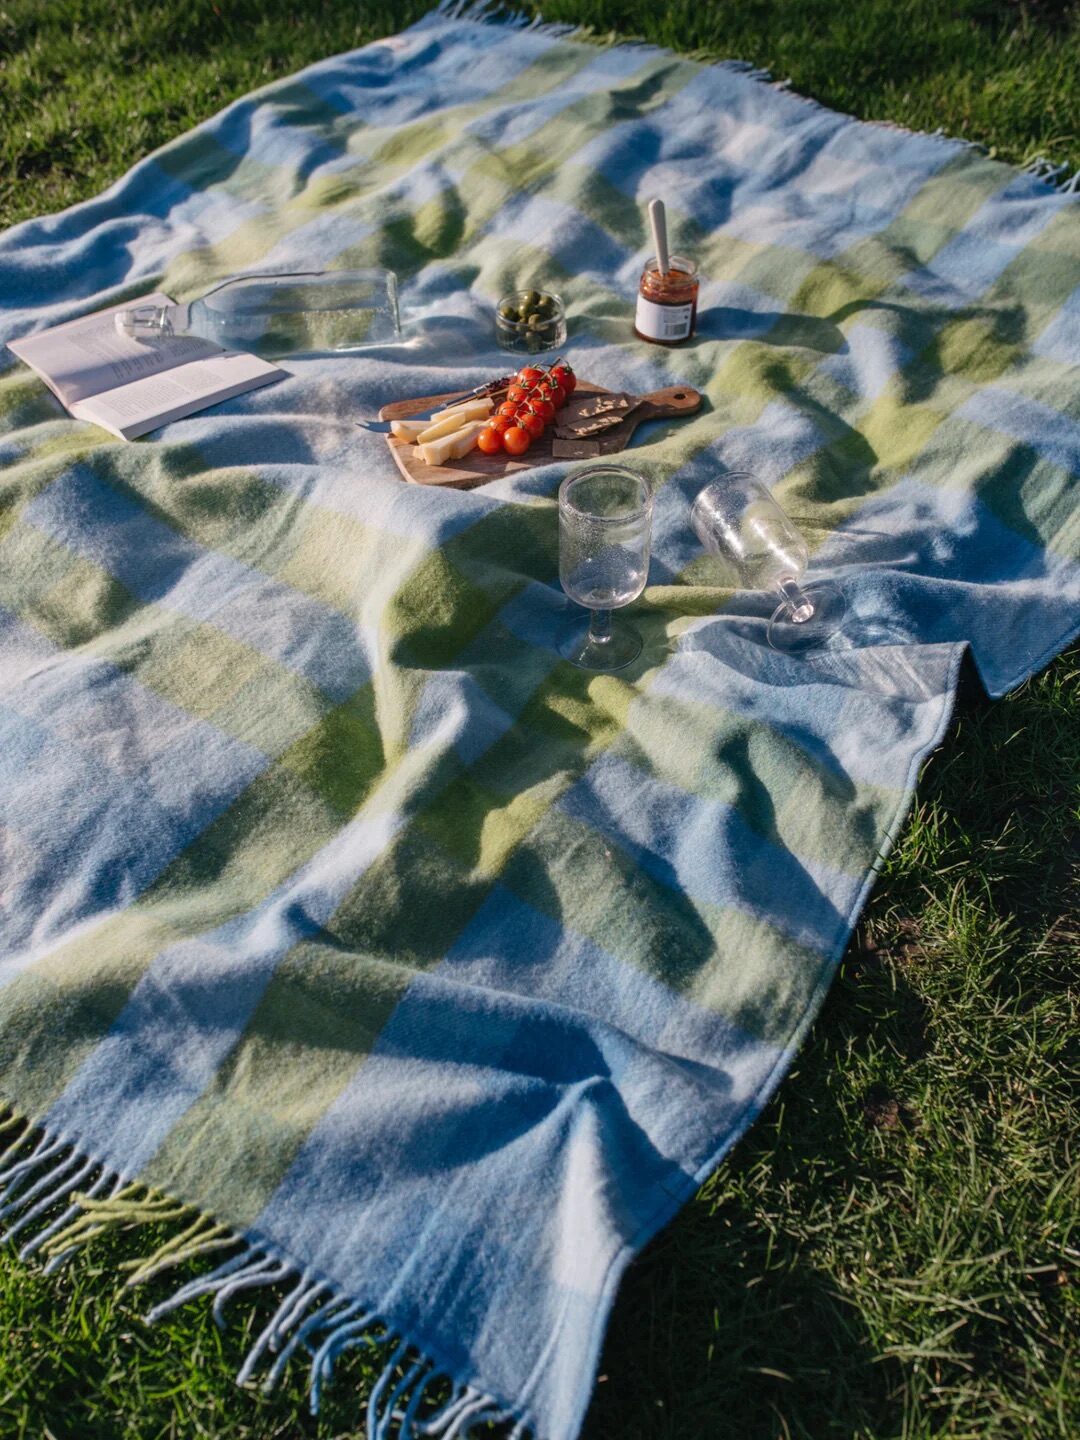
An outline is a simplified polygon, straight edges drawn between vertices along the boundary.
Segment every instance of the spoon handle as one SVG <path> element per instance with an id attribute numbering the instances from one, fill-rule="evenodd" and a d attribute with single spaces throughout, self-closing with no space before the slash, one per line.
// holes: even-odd
<path id="1" fill-rule="evenodd" d="M 655 198 L 649 204 L 648 209 L 659 273 L 664 276 L 669 270 L 669 256 L 665 209 L 663 201 Z"/>

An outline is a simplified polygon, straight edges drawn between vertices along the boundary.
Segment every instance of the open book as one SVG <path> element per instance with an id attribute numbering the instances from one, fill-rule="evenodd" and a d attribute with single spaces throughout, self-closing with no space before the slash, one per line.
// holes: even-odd
<path id="1" fill-rule="evenodd" d="M 283 377 L 287 372 L 250 354 L 224 350 L 214 342 L 193 336 L 164 336 L 138 340 L 115 330 L 114 314 L 132 305 L 128 302 L 8 343 L 11 351 L 37 372 L 73 416 L 98 424 L 120 438 L 131 440 L 167 423 Z M 140 304 L 172 305 L 168 296 L 158 293 L 138 299 Z"/>

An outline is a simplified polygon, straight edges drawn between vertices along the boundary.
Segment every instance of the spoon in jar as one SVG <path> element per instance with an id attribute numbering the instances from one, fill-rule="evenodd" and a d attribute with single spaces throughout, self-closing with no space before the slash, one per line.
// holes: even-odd
<path id="1" fill-rule="evenodd" d="M 658 273 L 662 276 L 667 275 L 669 268 L 669 255 L 665 208 L 663 200 L 655 199 L 649 203 L 648 212 L 656 256 Z"/>

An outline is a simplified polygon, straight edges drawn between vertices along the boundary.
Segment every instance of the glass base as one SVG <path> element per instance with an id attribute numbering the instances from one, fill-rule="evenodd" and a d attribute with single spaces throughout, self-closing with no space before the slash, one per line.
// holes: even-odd
<path id="1" fill-rule="evenodd" d="M 840 629 L 847 611 L 847 605 L 841 592 L 834 585 L 825 582 L 806 586 L 802 592 L 813 603 L 813 611 L 806 619 L 798 620 L 791 604 L 786 601 L 775 610 L 769 622 L 767 637 L 771 647 L 787 654 L 798 653 L 823 646 Z"/>
<path id="2" fill-rule="evenodd" d="M 579 668 L 600 672 L 617 671 L 631 664 L 641 653 L 642 641 L 636 630 L 627 623 L 614 622 L 606 638 L 597 641 L 589 633 L 591 616 L 574 620 L 565 639 L 560 644 L 558 649 L 561 656 Z"/>

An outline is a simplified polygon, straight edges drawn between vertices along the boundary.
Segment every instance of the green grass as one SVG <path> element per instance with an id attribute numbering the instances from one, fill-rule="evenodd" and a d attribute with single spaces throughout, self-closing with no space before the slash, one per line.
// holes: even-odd
<path id="1" fill-rule="evenodd" d="M 1080 947 L 1080 651 L 1075 650 L 993 707 L 971 685 L 946 743 L 927 768 L 917 804 L 805 1049 L 760 1123 L 629 1274 L 615 1311 L 586 1434 L 592 1440 L 774 1440 L 1062 1437 L 1079 1435 L 1080 1173 L 1076 1151 L 1077 1006 L 1074 962 Z M 253 3 L 0 0 L 0 219 L 7 223 L 94 195 L 140 156 L 251 88 L 323 56 L 398 28 L 426 6 Z M 969 137 L 1020 163 L 1040 152 L 1080 168 L 1080 11 L 1056 4 L 852 2 L 645 5 L 644 0 L 551 0 L 546 15 L 757 62 L 823 102 L 860 115 Z M 301 1365 L 273 1399 L 236 1391 L 231 1379 L 265 1309 L 244 1307 L 223 1336 L 198 1304 L 148 1330 L 137 1317 L 171 1289 L 167 1275 L 138 1294 L 117 1293 L 116 1262 L 153 1244 L 148 1236 L 100 1244 L 55 1280 L 0 1251 L 0 1435 L 66 1440 L 259 1440 L 358 1436 L 360 1393 L 376 1371 L 372 1358 L 354 1354 L 315 1423 L 305 1415 Z"/>
<path id="2" fill-rule="evenodd" d="M 402 28 L 430 8 L 426 0 L 358 4 L 351 0 L 326 0 L 316 7 L 283 0 L 2 0 L 0 15 L 0 226 L 67 205 L 99 192 L 137 159 L 245 92 L 319 59 Z M 860 0 L 844 5 L 831 0 L 755 0 L 711 5 L 700 0 L 553 0 L 539 8 L 527 0 L 522 7 L 606 33 L 641 36 L 682 50 L 745 58 L 791 81 L 795 89 L 843 111 L 979 141 L 1001 158 L 1021 164 L 1039 154 L 1080 169 L 1080 10 L 1057 0 L 1028 5 L 999 0 Z"/>

